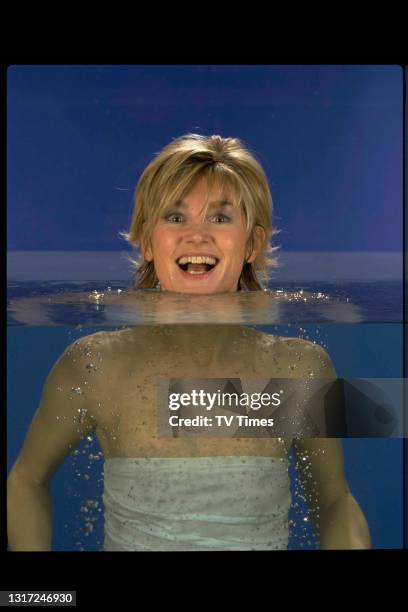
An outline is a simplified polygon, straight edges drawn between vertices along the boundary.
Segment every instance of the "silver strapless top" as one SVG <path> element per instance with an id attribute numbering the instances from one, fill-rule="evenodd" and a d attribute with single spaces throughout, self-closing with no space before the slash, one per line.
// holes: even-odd
<path id="1" fill-rule="evenodd" d="M 288 515 L 291 499 L 287 459 L 258 456 L 215 456 L 210 457 L 176 458 L 113 458 L 105 460 L 104 471 L 105 540 L 104 551 L 170 551 L 267 550 L 286 549 L 288 542 Z"/>

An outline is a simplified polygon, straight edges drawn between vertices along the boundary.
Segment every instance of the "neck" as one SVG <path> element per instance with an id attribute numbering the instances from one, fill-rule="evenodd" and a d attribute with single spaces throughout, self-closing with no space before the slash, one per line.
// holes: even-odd
<path id="1" fill-rule="evenodd" d="M 175 350 L 183 352 L 185 355 L 202 353 L 204 351 L 215 360 L 221 358 L 227 343 L 231 342 L 237 327 L 230 325 L 213 325 L 209 324 L 203 325 L 194 324 L 190 325 L 161 325 L 157 326 L 157 333 L 162 334 L 167 344 L 173 345 Z"/>

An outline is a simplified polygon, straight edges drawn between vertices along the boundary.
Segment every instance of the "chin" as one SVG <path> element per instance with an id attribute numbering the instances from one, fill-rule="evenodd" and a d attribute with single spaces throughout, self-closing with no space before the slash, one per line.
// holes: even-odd
<path id="1" fill-rule="evenodd" d="M 218 287 L 214 287 L 199 285 L 194 283 L 192 286 L 188 287 L 185 286 L 174 289 L 169 289 L 169 291 L 178 292 L 176 293 L 197 294 L 206 295 L 213 294 L 233 292 L 237 292 L 237 288 L 233 289 L 229 288 Z"/>

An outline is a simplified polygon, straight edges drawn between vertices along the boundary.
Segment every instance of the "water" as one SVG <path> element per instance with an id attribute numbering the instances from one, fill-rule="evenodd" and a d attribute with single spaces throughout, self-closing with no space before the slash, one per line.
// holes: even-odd
<path id="1" fill-rule="evenodd" d="M 402 303 L 401 284 L 393 282 L 324 284 L 320 283 L 285 283 L 284 287 L 270 285 L 270 292 L 254 294 L 231 294 L 226 302 L 216 296 L 196 296 L 164 295 L 157 292 L 128 292 L 125 283 L 112 282 L 106 283 L 10 283 L 8 314 L 8 468 L 12 466 L 19 452 L 31 420 L 40 400 L 42 387 L 53 363 L 71 342 L 96 331 L 120 329 L 133 325 L 169 322 L 196 324 L 204 321 L 222 324 L 243 324 L 270 334 L 301 337 L 322 345 L 330 356 L 339 378 L 402 378 Z M 369 525 L 373 548 L 401 548 L 403 544 L 403 456 L 402 439 L 342 439 L 346 475 L 351 490 L 361 507 Z M 53 480 L 54 517 L 53 550 L 96 551 L 101 549 L 103 542 L 102 466 L 103 456 L 96 437 L 92 434 L 68 455 Z M 317 546 L 310 524 L 302 489 L 297 478 L 292 455 L 291 467 L 293 503 L 290 515 L 290 549 L 309 549 Z"/>

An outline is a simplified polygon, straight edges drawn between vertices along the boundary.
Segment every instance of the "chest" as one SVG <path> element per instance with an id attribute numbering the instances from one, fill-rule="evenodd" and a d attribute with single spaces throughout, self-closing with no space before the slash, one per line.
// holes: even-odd
<path id="1" fill-rule="evenodd" d="M 286 456 L 288 441 L 266 438 L 245 438 L 237 439 L 201 437 L 176 438 L 162 437 L 158 436 L 158 397 L 160 380 L 182 379 L 185 392 L 190 390 L 194 380 L 207 379 L 214 379 L 216 385 L 219 380 L 224 381 L 230 379 L 239 380 L 241 392 L 251 392 L 251 378 L 267 378 L 280 376 L 279 366 L 262 366 L 262 360 L 249 360 L 250 351 L 231 351 L 226 360 L 214 359 L 213 353 L 202 349 L 185 354 L 169 350 L 156 351 L 156 359 L 149 359 L 149 353 L 145 353 L 145 358 L 117 360 L 105 374 L 103 378 L 104 391 L 99 394 L 103 397 L 98 422 L 97 435 L 106 456 L 171 456 L 176 457 L 222 455 L 247 455 Z"/>

